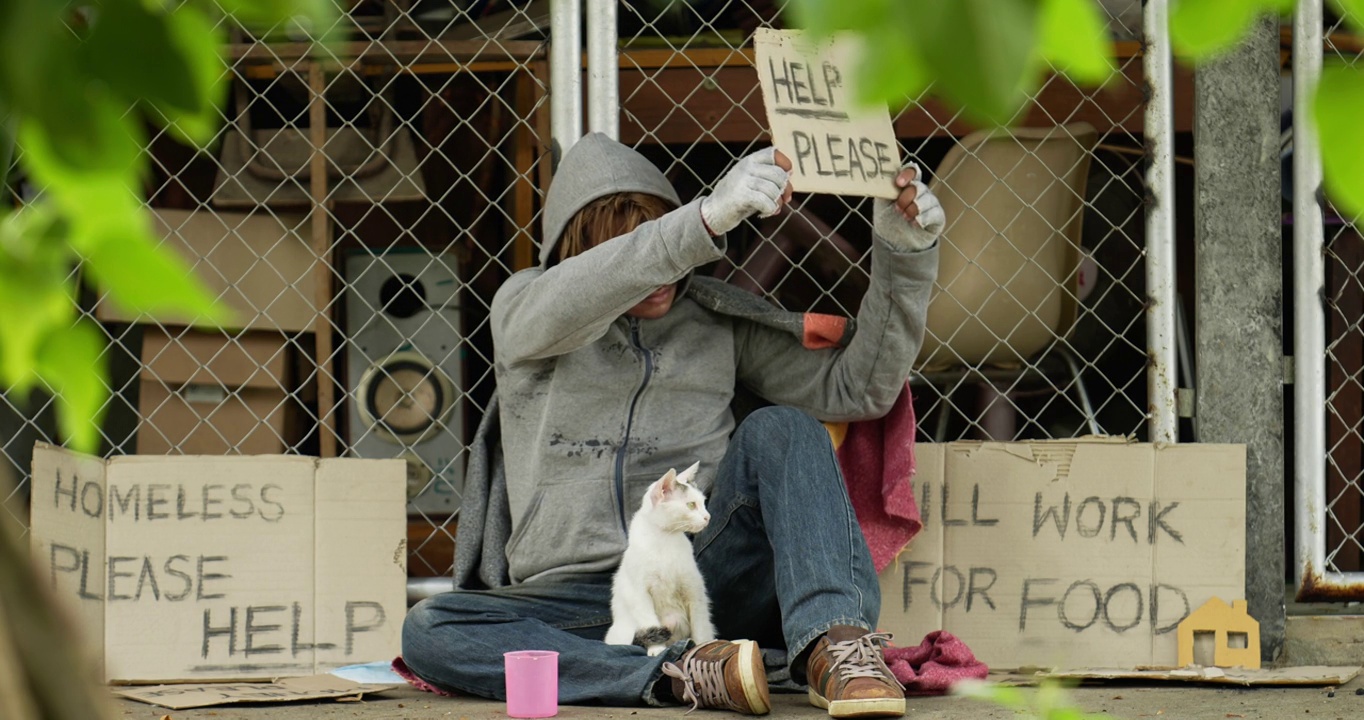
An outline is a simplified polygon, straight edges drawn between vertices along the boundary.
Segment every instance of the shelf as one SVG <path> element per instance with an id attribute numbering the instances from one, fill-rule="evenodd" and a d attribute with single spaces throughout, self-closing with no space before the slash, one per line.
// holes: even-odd
<path id="1" fill-rule="evenodd" d="M 327 59 L 325 64 L 347 68 L 361 66 L 361 72 L 371 73 L 389 71 L 396 67 L 399 71 L 427 74 L 463 72 L 491 72 L 520 70 L 533 61 L 544 57 L 547 44 L 535 41 L 432 40 L 401 40 L 385 42 L 360 41 L 340 43 L 335 48 L 340 59 Z M 314 43 L 304 42 L 268 43 L 264 42 L 230 43 L 228 60 L 249 78 L 269 77 L 313 59 Z"/>

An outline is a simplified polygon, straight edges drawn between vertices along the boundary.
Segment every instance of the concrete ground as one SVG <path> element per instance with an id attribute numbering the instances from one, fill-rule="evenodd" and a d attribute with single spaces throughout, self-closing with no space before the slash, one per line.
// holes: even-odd
<path id="1" fill-rule="evenodd" d="M 1261 719 L 1309 718 L 1340 720 L 1364 717 L 1364 687 L 1364 680 L 1357 678 L 1339 688 L 1245 688 L 1220 686 L 1104 684 L 1080 686 L 1069 691 L 1075 706 L 1100 716 L 1125 719 L 1154 718 L 1177 720 L 1242 718 Z M 226 706 L 176 711 L 128 700 L 116 700 L 114 716 L 123 720 L 322 720 L 421 719 L 488 720 L 506 717 L 504 703 L 439 697 L 404 687 L 351 703 L 330 702 L 278 705 Z M 1018 720 L 1028 716 L 960 697 L 910 698 L 906 717 L 918 720 Z M 685 709 L 574 707 L 561 707 L 558 718 L 576 719 L 659 720 L 681 718 Z M 828 717 L 824 711 L 808 706 L 804 695 L 773 695 L 772 719 Z M 720 713 L 699 710 L 690 717 L 697 720 L 723 717 Z M 1020 688 L 1025 693 L 1035 692 L 1030 688 Z"/>

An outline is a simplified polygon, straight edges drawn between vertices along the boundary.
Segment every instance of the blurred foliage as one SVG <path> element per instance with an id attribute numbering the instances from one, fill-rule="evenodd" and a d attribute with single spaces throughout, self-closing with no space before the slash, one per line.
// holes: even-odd
<path id="1" fill-rule="evenodd" d="M 953 687 L 954 694 L 974 699 L 1013 711 L 1016 718 L 1040 720 L 1094 720 L 1111 719 L 1112 715 L 1087 713 L 1072 704 L 1065 685 L 1055 681 L 1044 680 L 1036 689 L 1028 689 L 978 681 L 961 682 Z"/>
<path id="2" fill-rule="evenodd" d="M 0 1 L 0 162 L 0 179 L 8 180 L 11 152 L 17 143 L 17 167 L 39 192 L 20 207 L 0 202 L 0 383 L 9 389 L 11 401 L 21 402 L 34 387 L 45 386 L 56 395 L 61 436 L 72 448 L 96 450 L 108 391 L 104 336 L 94 322 L 80 317 L 75 303 L 82 277 L 100 294 L 129 311 L 153 314 L 172 311 L 210 325 L 230 320 L 226 308 L 208 292 L 178 255 L 161 247 L 143 203 L 143 186 L 148 174 L 147 127 L 162 126 L 184 141 L 203 148 L 214 140 L 231 75 L 223 57 L 227 28 L 234 19 L 270 34 L 288 32 L 330 40 L 340 16 L 332 0 L 192 0 L 188 2 L 5 0 Z"/>
<path id="3" fill-rule="evenodd" d="M 1287 16 L 1292 10 L 1296 0 L 1176 0 L 1172 5 L 1169 21 L 1171 42 L 1181 58 L 1194 63 L 1205 62 L 1234 47 L 1257 19 L 1267 14 Z"/>
<path id="4" fill-rule="evenodd" d="M 1107 30 L 1106 12 L 1098 0 L 790 0 L 795 24 L 820 35 L 847 30 L 862 41 L 858 88 L 864 101 L 898 108 L 930 92 L 961 111 L 964 118 L 980 126 L 1011 125 L 1023 117 L 1030 99 L 1051 72 L 1059 72 L 1081 85 L 1100 85 L 1113 73 L 1114 44 Z M 1325 183 L 1331 200 L 1348 216 L 1364 215 L 1364 122 L 1364 62 L 1351 67 L 1339 62 L 1328 64 L 1311 103 L 1320 139 Z M 1285 16 L 1292 11 L 1296 0 L 1172 0 L 1169 17 L 1171 43 L 1178 60 L 1196 65 L 1212 61 L 1237 45 L 1256 19 L 1267 14 Z M 1328 0 L 1356 33 L 1364 37 L 1364 0 Z"/>
<path id="5" fill-rule="evenodd" d="M 819 35 L 846 30 L 861 38 L 863 47 L 858 89 L 864 101 L 900 106 L 929 90 L 962 111 L 969 120 L 982 125 L 1007 125 L 1016 119 L 1051 67 L 1082 84 L 1100 84 L 1113 73 L 1113 43 L 1106 31 L 1106 13 L 1096 0 L 793 0 L 789 6 L 797 24 Z"/>

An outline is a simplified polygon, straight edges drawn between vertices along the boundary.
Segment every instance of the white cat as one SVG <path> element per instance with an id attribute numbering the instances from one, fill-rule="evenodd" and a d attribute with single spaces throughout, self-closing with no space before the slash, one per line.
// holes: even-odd
<path id="1" fill-rule="evenodd" d="M 703 493 L 691 483 L 698 468 L 699 462 L 678 474 L 672 469 L 649 487 L 629 526 L 628 543 L 613 582 L 611 603 L 613 622 L 605 637 L 605 643 L 621 645 L 636 644 L 646 647 L 650 656 L 661 654 L 669 643 L 689 637 L 698 645 L 715 639 L 704 582 L 694 559 L 692 545 L 686 533 L 698 533 L 710 522 Z"/>

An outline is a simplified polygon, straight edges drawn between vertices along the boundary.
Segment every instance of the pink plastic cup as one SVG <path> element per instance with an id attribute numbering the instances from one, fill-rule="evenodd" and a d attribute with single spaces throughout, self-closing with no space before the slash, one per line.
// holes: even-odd
<path id="1" fill-rule="evenodd" d="M 558 653 L 551 651 L 525 650 L 504 653 L 507 703 L 507 715 L 517 718 L 547 718 L 557 715 L 558 695 Z"/>

